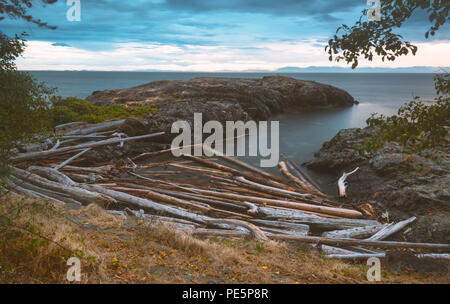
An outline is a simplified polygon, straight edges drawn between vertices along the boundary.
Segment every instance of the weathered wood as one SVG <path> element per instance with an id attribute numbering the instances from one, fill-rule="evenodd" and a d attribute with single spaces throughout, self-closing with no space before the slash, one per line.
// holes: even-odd
<path id="1" fill-rule="evenodd" d="M 285 161 L 296 177 L 300 178 L 303 182 L 308 184 L 317 191 L 321 193 L 322 193 L 322 195 L 326 197 L 331 197 L 328 195 L 323 193 L 323 192 L 320 187 L 315 181 L 314 179 L 313 179 L 293 161 L 289 159 L 285 156 L 285 155 L 281 154 L 280 155 Z"/>
<path id="2" fill-rule="evenodd" d="M 80 186 L 87 190 L 92 191 L 98 192 L 109 196 L 116 199 L 116 200 L 128 203 L 132 205 L 151 210 L 154 212 L 163 214 L 192 221 L 203 224 L 207 223 L 205 221 L 208 217 L 190 212 L 182 208 L 178 207 L 173 207 L 164 205 L 147 199 L 134 196 L 121 192 L 104 188 L 96 185 L 81 184 Z"/>
<path id="3" fill-rule="evenodd" d="M 174 183 L 146 177 L 143 176 L 130 171 L 127 173 L 129 174 L 143 180 L 153 183 L 159 184 L 163 184 L 168 185 L 180 190 L 187 191 L 195 193 L 199 193 L 195 190 L 190 190 L 189 188 L 183 187 Z"/>
<path id="4" fill-rule="evenodd" d="M 136 193 L 143 194 L 153 199 L 164 201 L 169 203 L 175 205 L 190 209 L 198 210 L 202 212 L 207 212 L 212 209 L 207 205 L 199 203 L 194 203 L 181 199 L 175 197 L 160 193 L 147 189 L 136 189 L 125 187 L 115 187 L 114 190 L 124 192 L 132 192 Z"/>
<path id="5" fill-rule="evenodd" d="M 308 192 L 309 193 L 319 195 L 323 195 L 314 188 L 312 187 L 307 183 L 303 181 L 297 177 L 291 174 L 288 169 L 285 162 L 281 161 L 278 164 L 280 170 L 282 174 L 286 176 L 286 177 L 297 185 L 302 189 Z"/>
<path id="6" fill-rule="evenodd" d="M 386 253 L 382 252 L 381 253 L 369 254 L 360 253 L 348 254 L 330 254 L 326 256 L 327 258 L 346 259 L 367 259 L 373 257 L 381 258 L 385 258 L 386 257 Z M 416 257 L 421 258 L 441 259 L 450 260 L 450 254 L 443 253 L 441 254 L 432 253 L 430 254 L 415 254 Z"/>
<path id="7" fill-rule="evenodd" d="M 416 217 L 412 216 L 414 217 L 412 217 L 408 219 L 397 223 L 393 225 L 388 225 L 386 226 L 375 234 L 368 238 L 368 240 L 381 240 L 385 239 L 399 231 L 406 227 L 408 225 L 416 220 Z"/>
<path id="8" fill-rule="evenodd" d="M 12 168 L 11 174 L 15 176 L 32 184 L 40 187 L 64 193 L 69 195 L 76 200 L 82 202 L 86 204 L 96 203 L 102 205 L 116 202 L 116 200 L 111 197 L 84 189 L 74 186 L 52 181 L 44 178 L 38 175 L 16 168 Z"/>
<path id="9" fill-rule="evenodd" d="M 340 219 L 326 218 L 315 215 L 307 214 L 294 210 L 265 207 L 260 206 L 259 209 L 265 216 L 268 219 L 276 219 L 278 220 L 283 219 L 284 221 L 301 224 L 305 224 L 311 226 L 321 229 L 326 230 L 347 229 L 357 227 L 362 227 L 372 225 L 382 225 L 374 220 L 358 219 Z"/>
<path id="10" fill-rule="evenodd" d="M 302 235 L 307 235 L 309 231 L 309 225 L 291 223 L 287 222 L 277 221 L 263 220 L 259 219 L 255 219 L 250 221 L 253 222 L 251 223 L 263 225 L 265 226 L 277 228 L 290 230 L 298 232 L 304 234 Z"/>
<path id="11" fill-rule="evenodd" d="M 450 244 L 426 243 L 395 242 L 387 241 L 374 241 L 368 240 L 346 239 L 329 238 L 313 236 L 301 236 L 273 235 L 269 235 L 269 238 L 276 240 L 296 241 L 310 243 L 317 243 L 335 246 L 362 246 L 384 248 L 400 248 L 423 249 L 428 249 L 448 251 L 450 250 Z"/>
<path id="12" fill-rule="evenodd" d="M 8 179 L 9 183 L 7 183 L 11 186 L 15 185 L 17 191 L 27 195 L 39 198 L 43 198 L 52 200 L 61 203 L 68 205 L 73 208 L 79 208 L 84 204 L 70 197 L 65 196 L 64 194 L 46 189 L 41 188 L 37 186 L 27 183 L 22 180 L 18 179 L 13 176 L 9 176 L 11 180 Z M 10 183 L 12 179 L 12 184 Z"/>
<path id="13" fill-rule="evenodd" d="M 207 160 L 202 158 L 187 154 L 183 154 L 182 156 L 190 160 L 192 160 L 205 165 L 222 171 L 229 172 L 235 175 L 247 178 L 251 180 L 255 181 L 275 187 L 279 187 L 282 189 L 289 189 L 290 187 L 266 178 L 260 177 L 260 176 L 244 172 L 238 170 L 224 165 Z"/>
<path id="14" fill-rule="evenodd" d="M 146 214 L 141 208 L 139 211 L 133 210 L 129 208 L 125 208 L 126 213 L 131 214 L 134 216 L 145 219 L 146 220 L 152 222 L 174 223 L 176 223 L 193 226 L 193 228 L 198 227 L 203 227 L 203 225 L 190 221 L 178 218 L 174 218 L 170 217 L 156 215 L 150 214 Z"/>
<path id="15" fill-rule="evenodd" d="M 12 161 L 18 162 L 30 159 L 34 159 L 62 154 L 70 152 L 82 150 L 88 148 L 93 148 L 108 145 L 119 143 L 123 141 L 124 142 L 145 139 L 158 136 L 165 134 L 165 132 L 159 132 L 157 133 L 149 134 L 140 136 L 125 138 L 114 138 L 101 141 L 94 142 L 81 144 L 74 146 L 70 146 L 54 150 L 55 151 L 45 151 L 25 153 L 19 154 L 12 158 Z"/>
<path id="16" fill-rule="evenodd" d="M 199 228 L 188 232 L 195 236 L 199 237 L 204 236 L 215 236 L 230 237 L 239 238 L 245 236 L 250 235 L 251 232 L 247 230 L 243 231 L 237 230 L 227 230 L 219 229 L 203 228 Z"/>
<path id="17" fill-rule="evenodd" d="M 197 192 L 210 194 L 215 196 L 228 198 L 237 199 L 254 203 L 262 204 L 262 205 L 266 204 L 294 209 L 310 211 L 320 213 L 330 214 L 335 215 L 352 218 L 361 217 L 361 213 L 357 211 L 347 209 L 314 205 L 302 203 L 270 199 L 256 197 L 246 196 L 236 194 L 226 193 L 200 189 L 196 189 Z"/>
<path id="18" fill-rule="evenodd" d="M 343 175 L 339 178 L 338 183 L 339 195 L 342 199 L 342 197 L 346 197 L 346 192 L 347 184 L 346 180 L 348 176 L 355 173 L 359 168 L 359 166 L 352 171 L 347 173 L 343 171 Z"/>
<path id="19" fill-rule="evenodd" d="M 95 173 L 101 175 L 107 175 L 113 170 L 113 166 L 109 165 L 97 167 L 79 167 L 67 165 L 60 170 L 65 171 L 83 173 Z"/>
<path id="20" fill-rule="evenodd" d="M 204 145 L 203 148 L 208 150 L 216 156 L 228 162 L 236 165 L 240 167 L 255 173 L 265 178 L 275 179 L 281 182 L 281 179 L 274 175 L 262 170 L 255 167 L 251 165 L 241 161 L 239 159 L 230 157 L 221 153 L 221 152 L 211 148 L 209 148 Z"/>
<path id="21" fill-rule="evenodd" d="M 115 129 L 121 126 L 125 121 L 126 120 L 118 120 L 120 121 L 115 121 L 100 123 L 88 125 L 84 128 L 74 129 L 65 133 L 65 135 L 85 135 L 96 132 L 106 131 Z"/>
<path id="22" fill-rule="evenodd" d="M 107 180 L 106 178 L 100 175 L 92 173 L 86 174 L 88 175 L 82 174 L 73 173 L 69 172 L 65 172 L 66 175 L 71 179 L 79 183 L 95 183 L 102 182 Z"/>
<path id="23" fill-rule="evenodd" d="M 252 232 L 256 239 L 263 241 L 267 241 L 268 239 L 266 235 L 256 226 L 248 222 L 242 221 L 243 220 L 227 219 L 211 219 L 207 220 L 207 223 L 211 223 L 233 225 L 243 227 L 248 230 Z"/>
<path id="24" fill-rule="evenodd" d="M 91 150 L 91 148 L 87 148 L 85 149 L 73 156 L 68 159 L 60 164 L 54 167 L 55 170 L 58 170 L 62 168 L 68 164 L 82 155 L 87 152 Z"/>
<path id="25" fill-rule="evenodd" d="M 300 193 L 292 191 L 281 189 L 274 187 L 264 185 L 251 181 L 247 180 L 244 176 L 240 176 L 236 178 L 236 181 L 242 185 L 242 184 L 253 189 L 268 193 L 286 197 L 294 197 L 302 199 L 309 197 L 311 197 L 311 194 L 307 193 Z"/>
<path id="26" fill-rule="evenodd" d="M 341 230 L 337 230 L 325 232 L 321 235 L 325 237 L 336 238 L 364 238 L 372 236 L 383 228 L 387 226 L 387 224 L 383 224 L 385 225 L 374 225 L 362 227 L 357 227 L 349 229 Z"/>
<path id="27" fill-rule="evenodd" d="M 238 210 L 243 212 L 247 211 L 247 208 L 243 206 L 229 203 L 227 202 L 206 198 L 203 196 L 195 194 L 190 194 L 173 191 L 167 190 L 152 187 L 148 187 L 144 186 L 127 183 L 125 183 L 132 187 L 136 187 L 138 188 L 152 190 L 161 193 L 185 199 L 197 201 L 201 202 L 221 208 Z"/>
<path id="28" fill-rule="evenodd" d="M 49 179 L 55 182 L 61 183 L 67 186 L 72 186 L 76 187 L 78 185 L 66 175 L 60 172 L 55 169 L 51 168 L 36 166 L 29 166 L 27 170 L 28 172 L 32 172 Z"/>

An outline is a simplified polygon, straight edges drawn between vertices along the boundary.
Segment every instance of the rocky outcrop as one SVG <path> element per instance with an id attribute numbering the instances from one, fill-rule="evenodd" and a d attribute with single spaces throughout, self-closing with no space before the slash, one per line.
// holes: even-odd
<path id="1" fill-rule="evenodd" d="M 386 143 L 384 148 L 371 157 L 361 157 L 357 152 L 356 148 L 366 137 L 371 135 L 373 131 L 368 128 L 363 129 L 350 129 L 342 130 L 331 140 L 323 144 L 322 148 L 315 154 L 315 159 L 305 164 L 308 168 L 318 171 L 333 171 L 335 175 L 340 175 L 343 171 L 348 172 L 356 167 L 360 167 L 359 171 L 348 178 L 349 186 L 347 190 L 348 197 L 355 205 L 369 203 L 383 210 L 387 210 L 391 219 L 403 219 L 415 215 L 418 219 L 407 236 L 411 241 L 450 242 L 450 168 L 449 145 L 447 141 L 436 149 L 428 150 L 413 154 L 405 152 L 401 146 L 396 143 Z"/>
<path id="2" fill-rule="evenodd" d="M 100 91 L 93 92 L 87 99 L 96 105 L 109 105 L 117 103 L 124 104 L 128 106 L 139 106 L 146 105 L 158 108 L 158 113 L 148 119 L 152 130 L 169 131 L 172 123 L 178 120 L 192 121 L 194 112 L 203 113 L 203 120 L 216 120 L 221 122 L 243 120 L 264 120 L 275 114 L 287 111 L 307 111 L 322 108 L 343 107 L 350 106 L 356 103 L 353 97 L 345 91 L 335 87 L 311 81 L 299 80 L 293 78 L 281 76 L 270 76 L 260 79 L 216 78 L 197 78 L 187 81 L 157 81 L 131 88 Z"/>

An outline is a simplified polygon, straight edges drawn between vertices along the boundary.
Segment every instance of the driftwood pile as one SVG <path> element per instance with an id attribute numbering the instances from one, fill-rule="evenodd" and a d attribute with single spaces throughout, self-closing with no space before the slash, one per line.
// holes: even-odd
<path id="1" fill-rule="evenodd" d="M 172 224 L 179 229 L 198 236 L 220 236 L 231 237 L 252 236 L 261 241 L 274 240 L 299 241 L 314 244 L 330 258 L 353 258 L 384 257 L 385 253 L 379 249 L 407 248 L 421 257 L 449 258 L 450 244 L 394 242 L 385 240 L 414 221 L 414 217 L 401 222 L 383 224 L 375 220 L 365 219 L 362 213 L 350 208 L 343 208 L 342 203 L 323 193 L 315 182 L 293 162 L 285 158 L 279 164 L 281 175 L 270 173 L 214 151 L 216 155 L 214 159 L 188 155 L 178 158 L 172 156 L 171 149 L 146 153 L 111 164 L 105 158 L 105 163 L 88 166 L 90 160 L 82 158 L 85 153 L 93 149 L 107 145 L 123 145 L 127 142 L 161 136 L 163 132 L 134 137 L 129 137 L 117 131 L 124 121 L 117 121 L 93 125 L 74 123 L 58 126 L 56 130 L 59 139 L 54 147 L 49 150 L 19 154 L 13 159 L 14 165 L 11 170 L 11 175 L 7 180 L 10 191 L 78 206 L 96 203 L 105 207 L 112 213 L 139 217 L 145 220 Z M 440 252 L 428 254 L 422 250 Z M 163 161 L 154 160 L 165 156 Z"/>

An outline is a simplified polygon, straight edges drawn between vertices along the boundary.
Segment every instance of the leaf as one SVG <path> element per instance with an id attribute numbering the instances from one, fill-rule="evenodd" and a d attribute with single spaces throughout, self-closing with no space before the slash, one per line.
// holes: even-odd
<path id="1" fill-rule="evenodd" d="M 0 225 L 4 226 L 8 226 L 10 225 L 10 221 L 8 217 L 1 215 L 0 216 Z"/>

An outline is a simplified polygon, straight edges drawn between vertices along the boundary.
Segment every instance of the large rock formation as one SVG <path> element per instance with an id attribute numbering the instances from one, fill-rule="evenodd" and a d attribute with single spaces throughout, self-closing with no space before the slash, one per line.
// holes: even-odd
<path id="1" fill-rule="evenodd" d="M 131 88 L 100 91 L 93 92 L 87 99 L 97 105 L 110 105 L 116 103 L 125 104 L 129 106 L 137 106 L 146 105 L 158 108 L 158 113 L 149 119 L 150 129 L 169 131 L 173 122 L 179 120 L 192 121 L 194 112 L 203 113 L 203 121 L 216 120 L 221 122 L 243 120 L 264 120 L 275 114 L 288 110 L 305 111 L 321 108 L 342 107 L 350 106 L 356 103 L 353 97 L 345 91 L 329 85 L 322 84 L 312 81 L 298 80 L 293 78 L 280 76 L 270 76 L 260 79 L 218 78 L 197 78 L 187 81 L 157 81 Z"/>
<path id="2" fill-rule="evenodd" d="M 324 143 L 322 147 L 315 155 L 315 159 L 305 165 L 309 168 L 318 171 L 334 172 L 334 176 L 342 175 L 342 171 L 349 172 L 356 167 L 360 167 L 357 173 L 350 176 L 347 180 L 349 184 L 347 191 L 348 196 L 356 205 L 369 203 L 376 207 L 389 212 L 390 220 L 404 219 L 411 216 L 417 216 L 418 219 L 407 236 L 412 241 L 450 242 L 450 153 L 450 146 L 448 141 L 444 141 L 440 147 L 416 153 L 407 153 L 399 144 L 392 142 L 386 143 L 384 147 L 373 156 L 369 157 L 361 157 L 357 152 L 356 147 L 363 142 L 364 138 L 371 135 L 373 131 L 369 128 L 361 129 L 343 129 L 331 140 Z"/>

